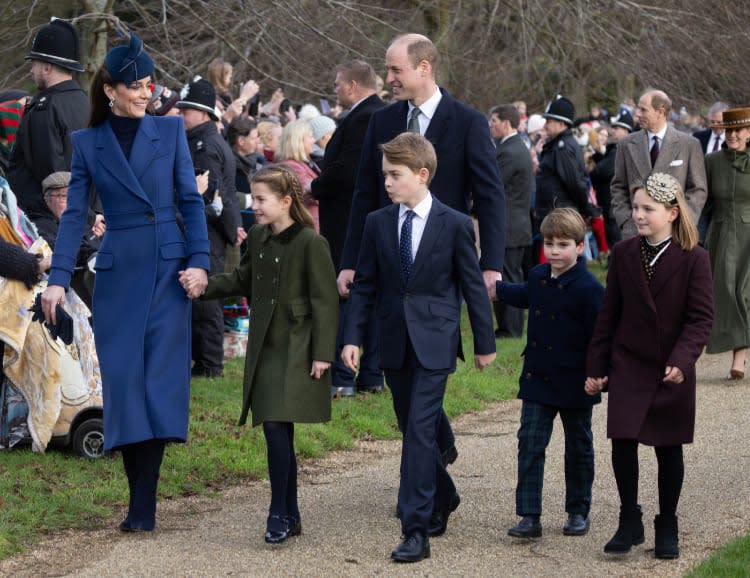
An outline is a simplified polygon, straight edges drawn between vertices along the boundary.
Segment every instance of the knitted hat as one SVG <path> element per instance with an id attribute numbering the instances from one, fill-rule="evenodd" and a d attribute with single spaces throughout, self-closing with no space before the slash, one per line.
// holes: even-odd
<path id="1" fill-rule="evenodd" d="M 23 112 L 23 106 L 19 100 L 0 103 L 0 139 L 4 139 L 6 142 L 0 142 L 0 149 L 4 152 L 9 152 L 15 142 L 21 119 Z"/>
<path id="2" fill-rule="evenodd" d="M 332 133 L 336 128 L 336 122 L 328 116 L 320 115 L 313 118 L 308 121 L 312 131 L 313 136 L 316 142 L 320 140 L 324 136 L 329 133 Z"/>
<path id="3" fill-rule="evenodd" d="M 41 183 L 43 193 L 46 194 L 49 190 L 63 188 L 68 186 L 70 181 L 71 173 L 66 171 L 57 171 L 47 176 Z"/>
<path id="4" fill-rule="evenodd" d="M 154 68 L 154 64 L 152 59 L 144 49 L 143 42 L 137 37 L 135 33 L 131 32 L 129 45 L 120 45 L 111 49 L 106 55 L 104 63 L 110 75 L 114 81 L 120 82 L 128 84 L 151 75 Z"/>
<path id="5" fill-rule="evenodd" d="M 26 56 L 24 60 L 36 60 L 50 63 L 69 70 L 80 72 L 84 71 L 84 67 L 80 64 L 79 43 L 78 33 L 70 22 L 53 17 L 51 22 L 39 30 L 33 40 L 31 52 Z"/>
<path id="6" fill-rule="evenodd" d="M 573 126 L 574 123 L 575 111 L 573 103 L 565 97 L 559 95 L 549 103 L 543 115 L 547 119 L 553 119 L 563 122 L 569 126 Z"/>
<path id="7" fill-rule="evenodd" d="M 186 90 L 183 89 L 182 97 L 176 104 L 177 109 L 196 109 L 208 113 L 214 122 L 218 120 L 218 116 L 215 109 L 216 99 L 216 92 L 214 86 L 208 81 L 202 78 L 198 77 L 194 81 L 187 85 Z"/>
<path id="8" fill-rule="evenodd" d="M 150 104 L 152 105 L 155 115 L 160 116 L 166 115 L 175 105 L 180 99 L 179 93 L 161 85 L 156 84 L 154 87 Z"/>

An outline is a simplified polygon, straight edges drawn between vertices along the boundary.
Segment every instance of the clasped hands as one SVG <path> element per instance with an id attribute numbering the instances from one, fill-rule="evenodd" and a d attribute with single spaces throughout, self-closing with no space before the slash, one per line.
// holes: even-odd
<path id="1" fill-rule="evenodd" d="M 593 396 L 601 392 L 608 383 L 608 376 L 602 377 L 587 377 L 584 388 L 586 393 Z M 685 381 L 685 376 L 681 369 L 676 366 L 666 366 L 662 382 L 680 384 Z"/>
<path id="2" fill-rule="evenodd" d="M 208 283 L 207 273 L 204 269 L 192 267 L 178 272 L 179 280 L 189 299 L 195 299 L 199 297 L 204 293 Z"/>

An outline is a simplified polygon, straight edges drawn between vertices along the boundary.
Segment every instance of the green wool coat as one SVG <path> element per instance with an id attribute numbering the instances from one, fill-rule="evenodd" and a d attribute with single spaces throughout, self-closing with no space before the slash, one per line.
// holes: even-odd
<path id="1" fill-rule="evenodd" d="M 713 329 L 707 347 L 709 354 L 750 346 L 750 156 L 747 151 L 736 152 L 726 148 L 706 156 L 706 167 L 708 187 L 708 202 L 713 210 L 711 223 L 706 236 L 706 246 L 710 254 L 713 279 L 715 309 Z"/>
<path id="2" fill-rule="evenodd" d="M 238 295 L 246 296 L 250 305 L 250 327 L 245 363 L 242 412 L 239 423 L 243 426 L 251 410 L 253 427 L 265 421 L 300 422 L 324 422 L 331 418 L 331 371 L 326 371 L 321 379 L 314 379 L 310 375 L 313 360 L 333 362 L 338 324 L 338 297 L 334 267 L 326 240 L 311 229 L 296 223 L 278 235 L 273 235 L 269 225 L 256 225 L 249 231 L 246 250 L 238 266 L 232 272 L 210 276 L 204 299 L 215 299 Z"/>

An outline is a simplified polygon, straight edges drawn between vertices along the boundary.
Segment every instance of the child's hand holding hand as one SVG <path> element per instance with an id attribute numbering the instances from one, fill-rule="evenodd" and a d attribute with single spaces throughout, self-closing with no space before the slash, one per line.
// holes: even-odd
<path id="1" fill-rule="evenodd" d="M 665 382 L 671 382 L 677 384 L 682 383 L 685 379 L 683 372 L 679 368 L 675 366 L 667 366 L 665 370 L 665 376 L 663 380 Z"/>
<path id="2" fill-rule="evenodd" d="M 345 365 L 347 367 L 356 373 L 358 367 L 359 359 L 359 347 L 355 345 L 347 344 L 342 348 L 341 358 Z"/>
<path id="3" fill-rule="evenodd" d="M 601 378 L 589 377 L 587 378 L 585 384 L 585 388 L 586 393 L 592 396 L 597 394 L 601 392 L 604 388 L 608 382 L 608 377 L 599 377 Z"/>
<path id="4" fill-rule="evenodd" d="M 332 365 L 328 362 L 323 361 L 313 360 L 310 375 L 316 379 L 320 379 L 327 369 Z"/>
<path id="5" fill-rule="evenodd" d="M 496 353 L 492 352 L 494 353 L 488 354 L 475 354 L 475 366 L 479 371 L 483 371 L 483 369 L 489 365 L 494 361 L 496 357 Z"/>

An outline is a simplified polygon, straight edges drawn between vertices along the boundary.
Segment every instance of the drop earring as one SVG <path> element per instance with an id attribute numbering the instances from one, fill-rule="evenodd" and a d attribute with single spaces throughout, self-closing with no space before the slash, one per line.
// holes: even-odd
<path id="1" fill-rule="evenodd" d="M 115 101 L 114 98 L 110 98 L 109 101 L 108 106 L 109 104 L 110 109 L 112 109 Z"/>

